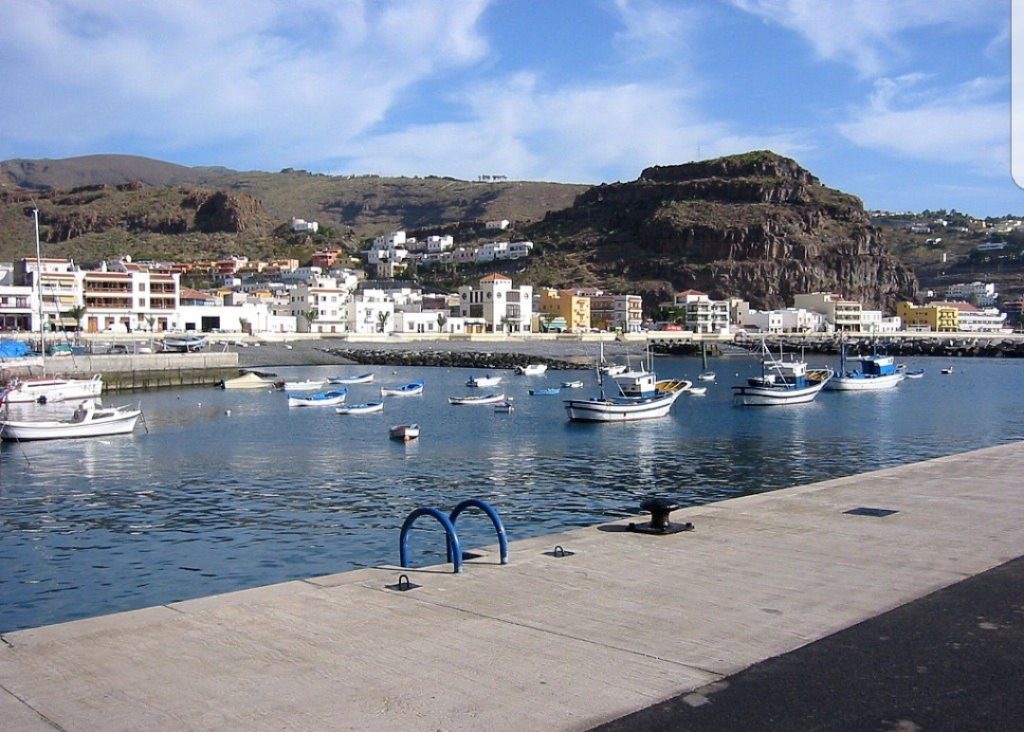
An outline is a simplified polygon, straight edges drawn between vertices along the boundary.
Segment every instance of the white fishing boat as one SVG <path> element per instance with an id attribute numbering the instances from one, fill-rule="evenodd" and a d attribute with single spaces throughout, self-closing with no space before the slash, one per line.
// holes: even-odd
<path id="1" fill-rule="evenodd" d="M 88 399 L 81 403 L 69 419 L 61 420 L 38 420 L 28 421 L 0 420 L 0 439 L 7 441 L 25 441 L 93 437 L 132 433 L 141 414 L 141 409 L 128 406 L 114 407 L 103 407 L 94 400 Z"/>
<path id="2" fill-rule="evenodd" d="M 389 435 L 392 439 L 406 442 L 418 438 L 420 433 L 419 425 L 415 423 L 393 425 L 389 431 Z"/>
<path id="3" fill-rule="evenodd" d="M 347 388 L 338 389 L 314 393 L 307 396 L 296 396 L 288 395 L 288 407 L 324 407 L 335 406 L 344 402 L 347 396 Z"/>
<path id="4" fill-rule="evenodd" d="M 606 364 L 599 367 L 600 373 L 611 376 L 619 375 L 627 371 L 628 367 L 623 364 Z"/>
<path id="5" fill-rule="evenodd" d="M 513 404 L 510 399 L 506 399 L 506 400 L 494 406 L 494 411 L 497 413 L 504 413 L 509 414 L 513 412 L 515 408 Z"/>
<path id="6" fill-rule="evenodd" d="M 658 380 L 653 370 L 648 372 L 654 388 L 648 391 L 642 396 L 627 396 L 622 391 L 622 386 L 614 375 L 612 380 L 620 394 L 611 397 L 606 396 L 604 386 L 605 374 L 601 371 L 599 365 L 597 373 L 601 396 L 588 399 L 577 399 L 563 400 L 569 420 L 576 422 L 620 422 L 645 420 L 667 416 L 678 397 L 692 387 L 692 382 L 684 380 Z M 627 383 L 633 383 L 631 378 Z"/>
<path id="7" fill-rule="evenodd" d="M 476 405 L 495 404 L 500 402 L 504 402 L 506 398 L 504 393 L 491 393 L 482 395 L 452 396 L 447 398 L 451 405 Z"/>
<path id="8" fill-rule="evenodd" d="M 940 369 L 940 373 L 944 375 L 949 375 L 954 373 L 954 368 L 951 364 L 951 366 L 942 368 Z"/>
<path id="9" fill-rule="evenodd" d="M 705 371 L 698 375 L 697 378 L 698 381 L 707 382 L 711 382 L 715 381 L 716 377 L 716 373 L 712 371 Z"/>
<path id="10" fill-rule="evenodd" d="M 687 391 L 692 396 L 705 396 L 707 392 L 707 387 L 693 387 Z"/>
<path id="11" fill-rule="evenodd" d="M 904 375 L 906 379 L 920 379 L 924 377 L 925 372 L 923 368 L 919 368 L 917 369 L 912 369 L 904 371 Z"/>
<path id="12" fill-rule="evenodd" d="M 769 406 L 802 404 L 813 401 L 833 375 L 832 368 L 809 369 L 805 361 L 774 359 L 762 341 L 763 356 L 761 376 L 749 378 L 746 385 L 733 386 L 733 403 L 738 406 Z"/>
<path id="13" fill-rule="evenodd" d="M 424 386 L 424 382 L 420 381 L 412 382 L 396 387 L 381 387 L 380 393 L 382 397 L 389 396 L 397 397 L 408 396 L 415 396 L 423 393 Z"/>
<path id="14" fill-rule="evenodd" d="M 11 403 L 42 403 L 97 398 L 101 395 L 103 388 L 102 376 L 98 374 L 88 379 L 75 379 L 52 377 L 37 377 L 15 378 L 9 381 L 4 389 L 4 401 Z"/>
<path id="15" fill-rule="evenodd" d="M 379 413 L 384 411 L 384 401 L 375 401 L 366 403 L 344 405 L 336 407 L 335 411 L 337 414 L 352 415 L 361 415 Z"/>
<path id="16" fill-rule="evenodd" d="M 264 377 L 252 372 L 248 372 L 237 377 L 226 379 L 221 382 L 221 387 L 225 389 L 255 389 L 274 388 L 275 384 L 273 378 Z"/>
<path id="17" fill-rule="evenodd" d="M 526 365 L 517 366 L 515 370 L 519 375 L 535 376 L 544 374 L 548 368 L 546 364 L 538 363 L 531 363 Z"/>
<path id="18" fill-rule="evenodd" d="M 284 381 L 283 388 L 286 392 L 303 391 L 313 391 L 321 389 L 326 385 L 327 379 L 305 379 L 307 380 L 289 381 Z"/>
<path id="19" fill-rule="evenodd" d="M 495 376 L 487 374 L 489 375 L 471 377 L 466 383 L 466 387 L 476 388 L 491 387 L 496 386 L 501 382 L 502 378 L 501 376 Z"/>
<path id="20" fill-rule="evenodd" d="M 900 370 L 895 362 L 894 357 L 874 354 L 857 358 L 860 364 L 860 369 L 847 369 L 846 345 L 844 340 L 841 346 L 840 370 L 826 384 L 825 389 L 832 391 L 873 391 L 892 388 L 898 385 L 905 377 L 905 370 Z"/>
<path id="21" fill-rule="evenodd" d="M 337 385 L 347 385 L 373 383 L 374 378 L 374 374 L 369 372 L 357 375 L 351 376 L 328 377 L 328 382 Z"/>
<path id="22" fill-rule="evenodd" d="M 574 389 L 583 388 L 584 384 L 583 380 L 571 380 L 569 381 L 563 381 L 561 385 L 563 388 L 570 389 Z"/>

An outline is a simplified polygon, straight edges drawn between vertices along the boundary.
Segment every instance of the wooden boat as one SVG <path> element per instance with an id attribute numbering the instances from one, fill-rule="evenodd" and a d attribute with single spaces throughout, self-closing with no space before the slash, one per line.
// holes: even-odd
<path id="1" fill-rule="evenodd" d="M 419 425 L 414 423 L 409 423 L 390 426 L 389 435 L 391 439 L 408 442 L 419 437 L 420 431 Z"/>
<path id="2" fill-rule="evenodd" d="M 548 368 L 546 364 L 534 363 L 523 366 L 517 366 L 515 370 L 517 374 L 531 376 L 544 374 Z"/>
<path id="3" fill-rule="evenodd" d="M 298 381 L 285 381 L 282 388 L 286 391 L 312 391 L 322 389 L 327 383 L 326 379 L 309 379 Z"/>
<path id="4" fill-rule="evenodd" d="M 536 396 L 545 396 L 558 395 L 560 392 L 560 387 L 544 387 L 542 388 L 535 388 L 529 389 L 529 394 Z"/>
<path id="5" fill-rule="evenodd" d="M 926 371 L 922 368 L 917 369 L 907 370 L 904 374 L 906 379 L 922 379 Z"/>
<path id="6" fill-rule="evenodd" d="M 954 370 L 953 366 L 949 366 L 941 369 L 940 373 L 946 375 L 953 374 Z"/>
<path id="7" fill-rule="evenodd" d="M 248 372 L 237 377 L 226 379 L 221 382 L 221 387 L 225 389 L 252 389 L 273 388 L 275 384 L 274 380 L 252 372 Z"/>
<path id="8" fill-rule="evenodd" d="M 99 398 L 103 388 L 102 376 L 98 374 L 89 379 L 75 379 L 43 377 L 16 378 L 10 381 L 4 389 L 4 401 L 11 403 L 44 403 L 70 400 Z"/>
<path id="9" fill-rule="evenodd" d="M 355 415 L 371 414 L 383 412 L 384 406 L 384 401 L 376 401 L 365 403 L 344 405 L 336 407 L 336 414 Z"/>
<path id="10" fill-rule="evenodd" d="M 374 373 L 365 373 L 353 376 L 329 377 L 327 382 L 337 385 L 346 385 L 372 383 L 374 379 Z"/>
<path id="11" fill-rule="evenodd" d="M 381 388 L 381 396 L 414 396 L 422 394 L 424 386 L 424 382 L 420 381 L 416 381 L 397 387 Z"/>
<path id="12" fill-rule="evenodd" d="M 347 388 L 338 389 L 314 393 L 308 396 L 288 396 L 288 407 L 300 407 L 319 406 L 324 407 L 331 406 L 335 406 L 344 402 L 347 396 Z"/>
<path id="13" fill-rule="evenodd" d="M 616 422 L 644 420 L 666 416 L 676 400 L 685 390 L 680 390 L 675 392 L 660 392 L 653 396 L 637 398 L 623 397 L 605 397 L 565 401 L 565 407 L 570 421 L 601 422 Z"/>
<path id="14" fill-rule="evenodd" d="M 584 387 L 584 382 L 581 380 L 572 380 L 570 381 L 565 381 L 561 383 L 562 388 L 571 389 L 575 389 Z"/>
<path id="15" fill-rule="evenodd" d="M 702 396 L 706 395 L 707 387 L 693 387 L 687 391 L 692 396 Z"/>
<path id="16" fill-rule="evenodd" d="M 478 405 L 493 404 L 506 401 L 505 393 L 490 393 L 482 395 L 471 395 L 459 397 L 452 396 L 448 397 L 449 403 L 453 405 Z"/>
<path id="17" fill-rule="evenodd" d="M 513 403 L 507 398 L 504 402 L 499 403 L 494 406 L 494 411 L 497 413 L 512 413 L 515 409 Z"/>
<path id="18" fill-rule="evenodd" d="M 26 441 L 107 436 L 132 433 L 141 414 L 141 410 L 130 406 L 112 407 L 102 407 L 94 400 L 90 399 L 82 402 L 69 419 L 57 420 L 18 421 L 8 420 L 0 421 L 0 439 L 7 441 Z"/>
<path id="19" fill-rule="evenodd" d="M 501 376 L 484 375 L 486 376 L 472 377 L 465 383 L 467 387 L 475 388 L 490 387 L 496 386 L 501 382 L 502 378 Z"/>
<path id="20" fill-rule="evenodd" d="M 697 378 L 698 381 L 706 382 L 710 382 L 716 380 L 716 373 L 712 371 L 705 371 L 698 375 Z"/>

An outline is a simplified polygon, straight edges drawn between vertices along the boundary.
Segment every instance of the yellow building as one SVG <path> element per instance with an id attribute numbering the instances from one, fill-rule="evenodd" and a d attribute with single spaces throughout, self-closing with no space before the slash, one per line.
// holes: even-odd
<path id="1" fill-rule="evenodd" d="M 539 311 L 549 319 L 563 318 L 568 331 L 573 332 L 588 331 L 591 327 L 591 303 L 589 297 L 577 295 L 575 290 L 557 290 L 553 288 L 544 288 L 540 290 Z"/>
<path id="2" fill-rule="evenodd" d="M 897 305 L 897 314 L 901 319 L 906 330 L 928 330 L 934 332 L 955 332 L 959 330 L 959 309 L 954 303 L 940 302 L 933 302 L 923 306 L 917 306 L 910 302 L 902 302 Z"/>

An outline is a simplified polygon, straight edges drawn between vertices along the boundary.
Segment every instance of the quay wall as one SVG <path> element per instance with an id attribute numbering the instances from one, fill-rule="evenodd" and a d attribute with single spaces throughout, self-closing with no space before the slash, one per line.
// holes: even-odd
<path id="1" fill-rule="evenodd" d="M 96 374 L 103 374 L 104 391 L 146 389 L 165 387 L 214 385 L 225 379 L 239 375 L 238 353 L 234 352 L 200 352 L 196 353 L 174 353 L 82 355 L 47 360 L 46 367 L 47 374 L 79 378 L 88 378 Z M 42 371 L 38 366 L 11 370 L 23 376 L 37 375 Z"/>

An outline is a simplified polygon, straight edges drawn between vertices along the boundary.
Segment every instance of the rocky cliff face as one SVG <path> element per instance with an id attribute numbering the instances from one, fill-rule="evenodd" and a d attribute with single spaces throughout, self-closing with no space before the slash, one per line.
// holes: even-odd
<path id="1" fill-rule="evenodd" d="M 646 169 L 636 181 L 597 186 L 580 195 L 570 209 L 550 214 L 531 232 L 536 240 L 552 239 L 544 252 L 552 258 L 559 252 L 582 255 L 597 284 L 624 286 L 623 279 L 642 283 L 645 294 L 663 301 L 674 291 L 696 288 L 716 297 L 741 296 L 757 308 L 791 306 L 793 293 L 829 290 L 872 306 L 891 308 L 897 299 L 913 297 L 918 285 L 913 273 L 887 252 L 881 232 L 872 225 L 859 199 L 829 188 L 791 159 L 765 151 L 675 166 L 659 166 Z"/>

